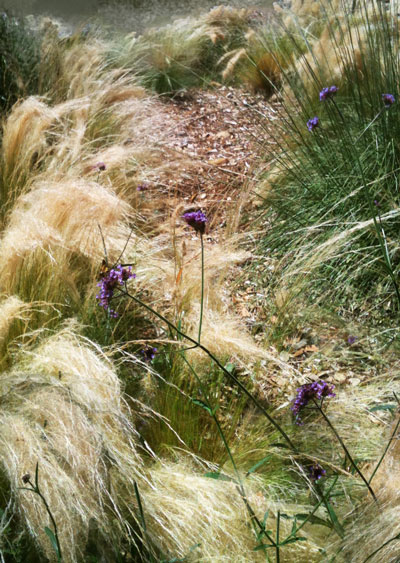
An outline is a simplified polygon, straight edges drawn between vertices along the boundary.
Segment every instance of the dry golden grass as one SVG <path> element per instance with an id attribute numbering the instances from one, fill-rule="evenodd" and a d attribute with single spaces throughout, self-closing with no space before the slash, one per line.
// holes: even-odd
<path id="1" fill-rule="evenodd" d="M 372 487 L 378 499 L 376 503 L 369 497 L 349 515 L 349 523 L 346 529 L 346 536 L 343 543 L 337 541 L 329 546 L 329 552 L 334 553 L 340 548 L 339 561 L 353 561 L 357 563 L 362 563 L 379 548 L 387 542 L 389 543 L 369 560 L 373 562 L 384 561 L 393 562 L 398 560 L 400 552 L 398 541 L 388 542 L 400 532 L 397 526 L 399 512 L 398 471 L 400 461 L 399 456 L 399 432 L 394 433 L 398 420 L 398 414 L 393 422 L 389 422 L 383 411 L 368 414 L 369 421 L 365 420 L 365 410 L 362 414 L 362 408 L 370 408 L 371 404 L 394 402 L 393 392 L 398 392 L 398 381 L 388 377 L 377 383 L 370 384 L 366 388 L 354 390 L 352 398 L 348 392 L 342 394 L 342 400 L 346 407 L 346 412 L 360 412 L 361 418 L 354 420 L 353 433 L 356 427 L 362 432 L 362 437 L 352 446 L 358 448 L 357 454 L 361 456 L 371 454 L 375 448 L 374 462 L 365 466 L 364 471 L 367 476 L 371 475 L 379 458 L 383 453 L 391 437 L 393 440 L 378 471 L 371 482 Z M 351 441 L 350 419 L 347 439 Z M 357 404 L 351 404 L 356 400 Z M 385 430 L 381 430 L 383 424 Z"/>
<path id="2" fill-rule="evenodd" d="M 90 519 L 94 518 L 104 533 L 107 527 L 106 513 L 114 512 L 114 518 L 118 518 L 115 493 L 109 488 L 110 470 L 107 458 L 112 459 L 114 470 L 122 481 L 128 479 L 131 484 L 143 474 L 143 464 L 132 440 L 133 432 L 121 394 L 119 379 L 110 361 L 91 343 L 79 337 L 72 323 L 30 351 L 26 348 L 10 371 L 2 373 L 0 384 L 2 397 L 7 393 L 7 401 L 2 410 L 2 429 L 0 443 L 3 467 L 18 501 L 28 527 L 37 539 L 47 555 L 53 557 L 43 530 L 48 520 L 40 499 L 28 492 L 19 490 L 22 475 L 28 471 L 33 476 L 38 461 L 40 485 L 59 527 L 61 541 L 66 561 L 81 561 Z"/>
<path id="3" fill-rule="evenodd" d="M 126 522 L 138 519 L 133 481 L 139 484 L 153 542 L 166 548 L 173 556 L 186 554 L 200 533 L 200 560 L 254 560 L 253 545 L 242 501 L 227 488 L 204 479 L 187 464 L 146 468 L 135 443 L 135 432 L 115 367 L 97 345 L 79 336 L 80 329 L 73 320 L 62 326 L 61 320 L 83 314 L 90 298 L 95 303 L 96 275 L 104 253 L 100 224 L 110 261 L 118 257 L 138 217 L 159 235 L 149 240 L 135 227 L 123 259 L 134 261 L 138 287 L 145 288 L 154 305 L 167 315 L 184 314 L 189 332 L 196 332 L 200 294 L 199 240 L 189 240 L 176 214 L 170 224 L 166 206 L 161 221 L 150 206 L 141 208 L 137 201 L 136 186 L 138 181 L 179 165 L 179 159 L 167 160 L 160 140 L 165 122 L 156 114 L 161 106 L 121 72 L 105 70 L 103 45 L 96 41 L 85 45 L 78 43 L 53 55 L 59 59 L 50 99 L 30 98 L 16 106 L 6 121 L 1 155 L 9 209 L 2 230 L 0 253 L 0 287 L 6 298 L 0 309 L 1 348 L 10 353 L 0 378 L 1 395 L 4 399 L 0 445 L 2 465 L 26 525 L 48 557 L 54 557 L 43 529 L 49 522 L 40 500 L 29 492 L 20 490 L 22 473 L 33 472 L 38 461 L 40 485 L 57 522 L 65 561 L 81 561 L 92 522 L 117 548 L 122 536 L 137 540 Z M 207 283 L 204 339 L 216 353 L 247 359 L 265 355 L 229 312 L 230 301 L 223 287 L 230 266 L 244 259 L 234 240 L 206 249 L 206 275 Z M 186 255 L 177 257 L 175 238 L 188 241 Z M 41 301 L 53 310 L 53 323 L 34 305 Z M 179 259 L 183 268 L 179 284 L 176 280 Z M 104 173 L 95 169 L 98 161 L 107 164 Z M 22 323 L 18 331 L 9 329 L 14 322 Z"/>
<path id="4" fill-rule="evenodd" d="M 81 329 L 72 318 L 95 304 L 96 277 L 104 252 L 100 226 L 111 262 L 119 256 L 134 226 L 123 260 L 134 262 L 135 290 L 143 290 L 153 306 L 172 320 L 183 319 L 183 327 L 192 337 L 197 335 L 201 292 L 200 241 L 183 226 L 174 198 L 140 203 L 135 186 L 143 179 L 151 179 L 183 163 L 164 147 L 166 132 L 160 105 L 122 72 L 108 70 L 104 63 L 105 45 L 96 39 L 87 44 L 77 43 L 57 53 L 58 63 L 51 99 L 30 98 L 16 106 L 5 124 L 2 149 L 3 185 L 7 185 L 9 210 L 3 226 L 0 250 L 0 289 L 5 298 L 0 305 L 0 348 L 7 356 L 0 378 L 0 392 L 3 399 L 0 438 L 2 466 L 27 527 L 50 559 L 53 555 L 43 529 L 49 522 L 39 498 L 18 489 L 25 471 L 32 473 L 38 460 L 40 485 L 59 526 L 66 561 L 83 561 L 89 528 L 94 522 L 103 536 L 117 547 L 122 538 L 138 539 L 126 523 L 138 521 L 134 482 L 138 484 L 151 543 L 165 551 L 168 557 L 185 557 L 197 543 L 201 543 L 190 555 L 192 561 L 264 561 L 262 553 L 253 551 L 256 543 L 242 499 L 232 483 L 204 478 L 208 463 L 180 458 L 174 463 L 157 458 L 145 463 L 137 444 L 133 416 L 126 405 L 116 366 L 99 346 L 80 335 Z M 233 310 L 231 294 L 227 286 L 233 267 L 249 257 L 234 235 L 214 244 L 205 241 L 205 303 L 202 341 L 214 354 L 247 366 L 263 361 L 290 382 L 282 395 L 288 409 L 293 389 L 306 377 L 268 347 L 258 345 Z M 371 403 L 385 399 L 397 384 L 386 377 L 379 383 L 342 391 L 327 409 L 342 435 L 360 458 L 378 459 L 383 435 L 388 433 L 388 420 L 371 417 L 367 410 Z M 392 450 L 376 479 L 383 505 L 381 514 L 372 521 L 368 503 L 364 515 L 354 515 L 354 533 L 345 548 L 353 556 L 361 540 L 367 554 L 373 534 L 382 542 L 389 538 L 390 524 L 398 515 L 396 485 L 397 451 Z M 291 515 L 310 508 L 285 501 L 285 491 L 255 478 L 246 482 L 249 498 L 260 519 L 270 509 L 268 527 L 275 531 L 277 510 Z M 350 239 L 371 226 L 369 221 L 350 227 L 315 251 L 306 248 L 290 270 L 293 277 L 335 256 Z M 307 528 L 304 533 L 310 541 L 296 543 L 282 550 L 281 560 L 291 562 L 320 561 L 319 547 L 325 547 L 328 541 L 322 532 Z M 309 424 L 307 442 L 332 464 L 337 462 L 337 449 L 319 452 L 317 446 L 327 432 L 320 425 Z M 246 14 L 217 9 L 208 23 L 216 37 L 225 33 L 219 18 L 247 18 Z M 244 419 L 235 445 L 243 461 L 257 445 L 243 444 L 251 429 L 251 420 Z M 31 319 L 38 301 L 48 303 L 55 314 L 52 326 L 45 325 L 40 312 Z M 188 353 L 200 371 L 210 361 L 197 349 Z M 263 54 L 259 65 L 270 74 L 276 72 L 273 55 Z M 136 370 L 146 375 L 150 372 L 131 355 Z M 281 534 L 289 533 L 292 521 L 281 521 Z M 395 543 L 389 545 L 387 557 L 394 557 Z M 95 165 L 104 161 L 107 170 L 99 172 Z M 281 293 L 281 308 L 289 306 Z"/>
<path id="5" fill-rule="evenodd" d="M 150 484 L 143 489 L 145 506 L 148 510 L 151 524 L 150 529 L 169 556 L 186 556 L 195 545 L 201 544 L 191 552 L 190 560 L 201 562 L 226 562 L 235 561 L 247 563 L 265 560 L 265 554 L 253 551 L 257 544 L 255 536 L 249 524 L 249 517 L 235 484 L 204 477 L 204 473 L 216 468 L 208 467 L 200 460 L 190 463 L 182 459 L 178 462 L 161 462 L 152 467 Z M 296 510 L 272 500 L 265 494 L 259 480 L 254 479 L 246 481 L 247 496 L 261 521 L 267 508 L 271 515 L 266 525 L 270 529 L 276 528 L 276 511 L 283 508 L 290 511 Z M 286 548 L 281 550 L 281 560 L 286 562 L 293 561 L 319 561 L 318 546 L 310 539 L 307 545 Z M 291 532 L 291 523 L 282 519 L 281 524 L 282 537 Z"/>

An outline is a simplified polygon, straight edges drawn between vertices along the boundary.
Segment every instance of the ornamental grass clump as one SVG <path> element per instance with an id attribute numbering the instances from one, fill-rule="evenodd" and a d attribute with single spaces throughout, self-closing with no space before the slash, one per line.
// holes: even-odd
<path id="1" fill-rule="evenodd" d="M 283 265 L 274 272 L 272 285 L 288 287 L 294 296 L 310 295 L 310 303 L 317 301 L 349 310 L 359 310 L 359 302 L 367 298 L 372 315 L 382 315 L 384 310 L 391 316 L 397 308 L 398 299 L 396 286 L 400 265 L 396 239 L 399 226 L 397 172 L 400 167 L 400 154 L 396 140 L 400 134 L 398 115 L 399 37 L 397 16 L 379 4 L 356 3 L 354 13 L 327 1 L 321 4 L 323 32 L 315 35 L 308 28 L 304 30 L 294 16 L 289 29 L 282 21 L 282 30 L 292 47 L 290 56 L 281 50 L 287 66 L 282 65 L 281 106 L 276 109 L 281 117 L 280 127 L 268 127 L 267 158 L 273 158 L 275 164 L 266 175 L 268 192 L 259 194 L 265 198 L 265 218 L 271 225 L 263 238 L 263 246 L 268 255 Z M 375 199 L 380 201 L 379 217 L 374 203 Z"/>
<path id="2" fill-rule="evenodd" d="M 7 112 L 16 101 L 22 97 L 38 93 L 41 56 L 41 42 L 42 38 L 40 33 L 31 29 L 24 17 L 17 17 L 2 10 L 0 14 L 0 112 Z"/>

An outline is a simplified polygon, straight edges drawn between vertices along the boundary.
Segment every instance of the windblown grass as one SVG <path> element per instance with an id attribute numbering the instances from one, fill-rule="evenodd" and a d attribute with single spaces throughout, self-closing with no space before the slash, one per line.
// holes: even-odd
<path id="1" fill-rule="evenodd" d="M 380 219 L 396 271 L 396 104 L 360 137 L 360 158 L 371 193 L 363 184 L 335 105 L 324 106 L 324 130 L 311 136 L 305 127 L 326 74 L 317 77 L 317 42 L 329 40 L 338 53 L 350 53 L 349 44 L 369 12 L 360 7 L 354 16 L 327 18 L 325 35 L 316 23 L 305 31 L 286 22 L 290 34 L 279 43 L 266 34 L 274 47 L 260 74 L 276 73 L 276 80 L 267 81 L 273 92 L 282 83 L 282 118 L 276 132 L 276 166 L 265 201 L 277 211 L 263 242 L 275 251 L 270 272 L 285 283 L 270 288 L 282 333 L 279 347 L 268 326 L 257 341 L 234 313 L 232 294 L 233 267 L 249 258 L 237 236 L 220 237 L 219 243 L 205 236 L 205 292 L 201 288 L 201 254 L 199 237 L 190 235 L 180 218 L 184 209 L 171 195 L 139 198 L 136 185 L 184 163 L 165 148 L 165 121 L 162 106 L 142 85 L 169 92 L 188 86 L 188 77 L 208 60 L 214 69 L 250 43 L 248 12 L 218 8 L 203 17 L 196 29 L 193 20 L 165 28 L 157 39 L 152 31 L 117 47 L 117 58 L 110 64 L 111 45 L 95 35 L 59 39 L 53 28 L 43 61 L 41 97 L 30 97 L 15 106 L 5 122 L 2 149 L 2 226 L 0 256 L 1 439 L 1 507 L 13 511 L 35 542 L 36 557 L 55 558 L 44 528 L 50 522 L 39 498 L 21 489 L 21 476 L 39 463 L 39 482 L 57 523 L 66 561 L 81 561 L 89 557 L 114 561 L 124 557 L 136 560 L 265 561 L 266 533 L 282 541 L 314 510 L 311 518 L 298 530 L 301 539 L 267 551 L 271 558 L 294 562 L 316 561 L 336 556 L 337 561 L 362 560 L 390 538 L 390 523 L 397 513 L 393 467 L 397 467 L 397 447 L 392 445 L 371 484 L 383 505 L 371 504 L 365 487 L 319 412 L 304 414 L 304 426 L 295 426 L 290 408 L 296 386 L 324 376 L 321 365 L 360 356 L 375 374 L 371 381 L 352 378 L 323 408 L 365 475 L 371 475 L 390 437 L 399 371 L 391 355 L 375 367 L 377 353 L 351 350 L 342 359 L 336 350 L 300 364 L 281 354 L 285 337 L 296 329 L 300 291 L 307 286 L 322 304 L 321 279 L 346 279 L 345 297 L 331 284 L 328 295 L 349 306 L 378 272 L 384 292 L 392 291 L 380 258 L 368 200 L 379 181 Z M 336 100 L 345 115 L 352 135 L 360 134 L 381 107 L 381 92 L 393 92 L 397 67 L 376 48 L 391 16 L 386 11 L 375 39 L 362 37 L 363 64 L 387 64 L 372 88 L 369 74 L 343 61 L 347 73 Z M 96 302 L 101 261 L 131 263 L 137 279 L 129 281 L 129 292 L 168 319 L 171 325 L 124 297 L 117 302 L 118 319 L 111 318 Z M 172 326 L 196 339 L 202 300 L 204 305 L 201 347 L 183 351 L 187 343 Z M 328 471 L 320 484 L 312 483 L 307 470 L 316 461 Z M 237 385 L 245 387 L 279 426 L 273 426 Z M 155 359 L 147 362 L 139 351 L 147 345 L 159 348 Z M 394 559 L 398 554 L 395 540 L 378 553 Z M 265 519 L 265 529 L 256 537 L 252 525 Z M 358 95 L 349 90 L 350 78 L 358 76 Z M 289 434 L 296 448 L 288 448 L 281 430 Z M 317 500 L 332 487 L 326 504 Z M 225 370 L 219 370 L 211 355 L 215 355 Z"/>
<path id="2" fill-rule="evenodd" d="M 80 333 L 91 334 L 106 347 L 110 344 L 126 375 L 131 368 L 140 387 L 150 370 L 136 357 L 140 345 L 131 340 L 144 325 L 147 337 L 172 337 L 134 307 L 120 305 L 121 320 L 112 325 L 95 301 L 100 264 L 106 253 L 111 265 L 125 247 L 124 260 L 133 262 L 138 277 L 133 290 L 175 320 L 180 316 L 187 330 L 196 331 L 200 295 L 197 239 L 188 243 L 185 259 L 172 251 L 175 237 L 185 237 L 183 229 L 170 229 L 167 214 L 161 219 L 152 215 L 151 207 L 142 209 L 136 193 L 137 181 L 162 166 L 165 153 L 155 141 L 158 132 L 148 130 L 149 113 L 159 108 L 130 74 L 106 67 L 104 46 L 96 39 L 60 40 L 53 34 L 53 52 L 46 53 L 42 87 L 49 88 L 47 98 L 31 97 L 16 105 L 4 125 L 2 149 L 2 225 L 0 286 L 5 298 L 2 348 L 4 355 L 1 380 L 3 401 L 2 470 L 17 514 L 36 542 L 38 556 L 53 557 L 46 533 L 47 517 L 40 499 L 21 489 L 21 475 L 39 465 L 40 486 L 57 522 L 65 559 L 78 562 L 92 552 L 90 538 L 97 535 L 99 556 L 107 552 L 106 539 L 113 559 L 128 545 L 132 552 L 150 560 L 166 551 L 173 557 L 186 555 L 199 533 L 207 539 L 198 550 L 200 560 L 233 555 L 238 560 L 253 560 L 253 538 L 248 529 L 240 495 L 231 500 L 230 492 L 219 484 L 210 489 L 210 482 L 187 466 L 171 468 L 171 484 L 165 484 L 164 474 L 144 464 L 144 459 L 155 455 L 140 438 L 132 423 L 135 418 L 125 402 L 122 385 L 114 365 L 97 344 Z M 229 266 L 242 259 L 244 255 L 228 242 L 209 253 L 206 276 L 210 283 L 204 324 L 209 344 L 216 353 L 244 362 L 255 354 L 265 357 L 244 330 L 234 338 L 227 330 L 239 327 L 233 317 L 228 326 L 225 315 L 228 305 L 221 304 L 219 297 Z M 160 439 L 159 420 L 165 420 L 164 442 L 154 442 L 156 452 L 173 451 L 177 434 L 182 430 L 187 448 L 194 447 L 174 411 L 141 390 L 138 395 L 146 401 L 139 412 L 153 413 L 147 433 Z M 161 361 L 160 372 L 172 386 L 184 377 L 183 368 L 174 380 L 174 366 Z M 150 529 L 145 535 L 135 491 L 135 482 L 142 497 Z M 189 497 L 194 482 L 203 492 L 202 499 L 210 503 L 207 516 L 197 493 Z M 231 435 L 246 403 L 238 395 Z M 218 437 L 207 447 L 195 449 L 211 459 Z M 210 375 L 203 359 L 194 358 L 206 381 Z M 179 493 L 183 497 L 178 506 L 172 506 L 168 500 Z M 230 506 L 228 517 L 221 519 L 222 501 Z M 216 395 L 226 393 L 225 384 L 214 384 Z M 83 324 L 96 323 L 94 327 L 76 327 L 76 316 Z M 179 259 L 183 270 L 179 284 L 176 277 Z M 139 226 L 146 224 L 146 232 L 159 235 L 150 239 Z M 185 394 L 197 391 L 191 380 Z M 197 516 L 188 521 L 188 508 Z M 99 170 L 98 162 L 105 162 L 105 170 Z M 138 455 L 140 442 L 146 455 Z M 240 520 L 241 532 L 233 531 Z M 180 521 L 179 533 L 172 527 Z M 194 433 L 203 429 L 199 423 Z"/>
<path id="3" fill-rule="evenodd" d="M 361 2 L 354 14 L 344 11 L 335 13 L 333 4 L 327 3 L 323 5 L 324 28 L 320 35 L 314 36 L 297 23 L 297 27 L 286 28 L 296 59 L 286 57 L 281 67 L 284 85 L 282 97 L 282 126 L 275 131 L 275 163 L 266 192 L 260 192 L 268 207 L 277 211 L 265 240 L 265 246 L 276 251 L 275 257 L 285 257 L 282 264 L 286 281 L 298 294 L 307 288 L 313 300 L 319 299 L 319 288 L 339 305 L 354 307 L 358 299 L 367 294 L 371 308 L 393 310 L 393 287 L 385 266 L 374 216 L 386 238 L 387 247 L 394 272 L 398 271 L 396 234 L 397 224 L 397 189 L 396 172 L 398 168 L 397 125 L 397 104 L 389 112 L 383 108 L 382 93 L 393 92 L 397 99 L 398 55 L 398 29 L 391 12 Z M 334 104 L 319 102 L 318 95 L 323 86 L 337 84 L 339 91 Z M 305 122 L 315 115 L 320 116 L 321 128 L 309 133 Z"/>
<path id="4" fill-rule="evenodd" d="M 207 85 L 211 81 L 219 78 L 219 66 L 221 57 L 226 55 L 246 44 L 246 37 L 254 24 L 252 20 L 253 11 L 249 9 L 237 9 L 230 7 L 218 6 L 198 19 L 192 18 L 177 20 L 172 24 L 156 30 L 150 30 L 138 37 L 133 34 L 115 45 L 112 58 L 118 66 L 122 66 L 131 72 L 136 73 L 143 85 L 163 94 L 173 94 L 179 91 L 185 91 L 191 87 Z"/>

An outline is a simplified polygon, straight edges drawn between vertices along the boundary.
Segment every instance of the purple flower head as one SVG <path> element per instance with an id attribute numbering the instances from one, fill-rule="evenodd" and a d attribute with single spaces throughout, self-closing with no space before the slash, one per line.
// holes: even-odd
<path id="1" fill-rule="evenodd" d="M 324 101 L 331 98 L 337 93 L 338 89 L 337 87 L 333 85 L 333 86 L 323 88 L 320 93 L 319 96 L 320 101 Z"/>
<path id="2" fill-rule="evenodd" d="M 145 362 L 150 362 L 154 359 L 157 352 L 157 348 L 151 347 L 147 347 L 141 350 L 141 353 Z"/>
<path id="3" fill-rule="evenodd" d="M 137 191 L 142 192 L 140 191 L 144 191 L 148 188 L 148 184 L 144 183 L 140 183 L 137 187 Z"/>
<path id="4" fill-rule="evenodd" d="M 307 121 L 307 127 L 310 132 L 312 132 L 315 128 L 319 126 L 319 118 L 316 116 Z"/>
<path id="5" fill-rule="evenodd" d="M 114 310 L 110 308 L 110 302 L 113 297 L 115 289 L 125 284 L 129 279 L 137 277 L 131 270 L 131 266 L 126 268 L 119 265 L 114 268 L 110 269 L 102 278 L 100 282 L 97 284 L 100 289 L 99 294 L 95 296 L 99 301 L 99 305 L 106 309 L 112 317 L 117 317 L 118 315 Z"/>
<path id="6" fill-rule="evenodd" d="M 334 386 L 329 384 L 322 380 L 306 384 L 303 385 L 297 389 L 297 394 L 293 402 L 291 409 L 295 416 L 297 424 L 301 424 L 299 413 L 312 399 L 320 400 L 326 397 L 332 397 L 336 396 L 333 392 Z"/>
<path id="7" fill-rule="evenodd" d="M 190 226 L 197 232 L 200 232 L 201 235 L 204 234 L 207 221 L 208 221 L 204 213 L 200 210 L 195 212 L 189 212 L 185 213 L 182 217 L 186 222 Z"/>
<path id="8" fill-rule="evenodd" d="M 376 207 L 380 207 L 380 203 L 378 199 L 377 201 L 375 198 L 374 202 L 373 202 Z"/>
<path id="9" fill-rule="evenodd" d="M 91 167 L 93 170 L 102 171 L 106 170 L 106 164 L 103 162 L 99 162 L 97 163 Z"/>
<path id="10" fill-rule="evenodd" d="M 349 335 L 347 339 L 347 341 L 349 345 L 353 345 L 356 342 L 357 338 L 355 336 L 351 335 Z"/>
<path id="11" fill-rule="evenodd" d="M 395 103 L 395 97 L 391 94 L 385 93 L 387 94 L 382 94 L 382 99 L 386 109 L 389 109 L 391 105 Z"/>
<path id="12" fill-rule="evenodd" d="M 309 469 L 309 475 L 311 480 L 315 482 L 322 478 L 322 477 L 326 475 L 326 470 L 323 469 L 318 463 L 314 463 Z"/>

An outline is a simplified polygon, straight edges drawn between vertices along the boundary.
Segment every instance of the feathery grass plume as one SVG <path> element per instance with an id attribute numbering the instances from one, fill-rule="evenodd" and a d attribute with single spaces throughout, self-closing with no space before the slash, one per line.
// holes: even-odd
<path id="1" fill-rule="evenodd" d="M 245 34 L 245 43 L 238 49 L 227 53 L 221 57 L 219 64 L 227 60 L 226 66 L 222 73 L 224 79 L 230 79 L 239 84 L 244 83 L 252 89 L 270 95 L 278 91 L 281 84 L 283 71 L 288 65 L 287 58 L 291 59 L 291 50 L 286 36 L 269 27 L 259 26 Z"/>
<path id="2" fill-rule="evenodd" d="M 186 19 L 177 21 L 156 31 L 149 31 L 137 39 L 125 41 L 117 47 L 114 55 L 117 65 L 128 69 L 138 75 L 142 84 L 146 87 L 154 89 L 157 93 L 172 93 L 192 86 L 201 83 L 200 68 L 203 53 L 210 41 L 205 32 L 204 26 L 195 21 Z"/>
<path id="3" fill-rule="evenodd" d="M 44 155 L 49 148 L 49 139 L 48 134 L 50 126 L 59 118 L 56 111 L 48 106 L 37 98 L 31 97 L 16 106 L 5 123 L 2 137 L 1 158 L 2 163 L 1 180 L 1 192 L 2 212 L 3 216 L 8 208 L 9 209 L 15 199 L 25 186 L 30 178 L 37 173 Z"/>
<path id="4" fill-rule="evenodd" d="M 159 93 L 173 93 L 180 90 L 184 90 L 196 85 L 202 85 L 216 77 L 218 62 L 224 53 L 235 51 L 246 44 L 246 35 L 254 24 L 253 19 L 254 10 L 220 6 L 197 18 L 178 19 L 172 24 L 156 30 L 150 30 L 139 37 L 133 35 L 127 37 L 120 43 L 116 42 L 111 58 L 116 64 L 136 73 L 144 85 L 155 90 Z"/>
<path id="5" fill-rule="evenodd" d="M 393 416 L 387 415 L 388 411 L 380 410 L 381 406 L 387 405 L 392 406 L 395 413 L 397 405 L 391 394 L 394 382 L 389 379 L 377 388 L 372 384 L 372 390 L 379 390 L 375 397 L 371 396 L 369 400 L 370 417 L 376 427 L 378 422 L 385 427 L 375 439 L 371 433 L 364 438 L 371 440 L 375 445 L 374 461 L 370 463 L 368 472 L 373 479 L 372 484 L 376 493 L 379 504 L 373 503 L 367 498 L 348 515 L 348 525 L 344 542 L 333 542 L 328 544 L 328 554 L 340 553 L 339 560 L 350 560 L 360 563 L 366 561 L 371 555 L 371 561 L 394 561 L 398 559 L 400 551 L 400 546 L 397 540 L 391 541 L 399 532 L 394 523 L 398 515 L 398 475 L 397 471 L 399 463 L 398 446 L 398 413 L 392 423 Z M 374 470 L 380 456 L 384 454 L 385 449 L 390 439 L 393 439 L 376 474 Z M 360 427 L 367 430 L 367 426 L 360 420 Z M 397 393 L 398 384 L 396 380 L 395 388 Z"/>
<path id="6" fill-rule="evenodd" d="M 197 468 L 187 462 L 163 462 L 153 466 L 151 473 L 151 485 L 143 487 L 144 506 L 145 514 L 148 514 L 149 530 L 160 542 L 164 551 L 170 556 L 185 557 L 193 546 L 198 546 L 191 554 L 194 561 L 220 562 L 233 560 L 243 563 L 265 560 L 265 553 L 253 551 L 257 544 L 253 533 L 248 524 L 248 515 L 235 485 L 229 482 L 206 478 L 207 466 Z M 302 545 L 288 546 L 281 550 L 282 561 L 319 561 L 318 545 L 311 541 Z M 252 482 L 246 483 L 250 492 L 250 498 L 261 521 L 267 508 L 274 514 L 280 507 L 264 496 L 256 478 Z M 290 531 L 292 522 L 283 520 L 282 537 Z M 273 516 L 267 521 L 267 529 L 274 528 L 276 521 Z"/>
<path id="7" fill-rule="evenodd" d="M 86 284 L 94 282 L 95 270 L 104 254 L 102 243 L 98 228 L 99 223 L 106 239 L 111 258 L 122 248 L 129 234 L 127 223 L 129 207 L 110 190 L 93 182 L 70 179 L 62 183 L 52 182 L 38 184 L 32 191 L 19 199 L 12 212 L 6 229 L 3 235 L 1 250 L 2 262 L 0 274 L 0 286 L 9 293 L 17 292 L 28 301 L 43 300 L 62 305 L 67 304 L 78 307 L 82 297 L 81 291 Z"/>
<path id="8" fill-rule="evenodd" d="M 49 46 L 49 53 L 51 54 L 50 47 L 59 51 L 57 64 L 44 61 L 43 66 L 43 72 L 51 72 L 54 64 L 57 75 L 50 80 L 46 91 L 56 103 L 69 99 L 80 98 L 94 94 L 103 85 L 102 76 L 105 70 L 105 52 L 107 44 L 94 37 L 86 39 L 77 34 L 66 40 L 64 39 L 55 38 Z"/>
<path id="9" fill-rule="evenodd" d="M 59 532 L 66 561 L 79 561 L 83 557 L 90 519 L 95 519 L 102 534 L 117 539 L 126 531 L 118 506 L 117 481 L 125 487 L 132 486 L 134 481 L 143 478 L 143 464 L 133 442 L 134 432 L 128 417 L 129 412 L 122 398 L 119 379 L 111 363 L 96 346 L 76 333 L 78 327 L 72 323 L 30 351 L 22 351 L 19 360 L 11 370 L 1 375 L 1 394 L 8 393 L 2 412 L 2 430 L 0 443 L 3 470 L 7 475 L 30 530 L 37 538 L 41 548 L 51 559 L 51 551 L 43 529 L 46 524 L 46 516 L 40 500 L 19 490 L 21 474 L 34 470 L 36 462 L 40 463 L 41 487 L 59 527 Z"/>
<path id="10" fill-rule="evenodd" d="M 196 334 L 198 323 L 201 292 L 200 257 L 197 240 L 190 241 L 185 239 L 185 256 L 176 256 L 176 264 L 171 259 L 171 250 L 162 237 L 140 242 L 137 251 L 137 264 L 135 268 L 137 275 L 137 283 L 151 292 L 153 303 L 158 303 L 164 313 L 173 314 L 175 319 L 182 319 L 187 334 Z M 234 237 L 223 243 L 206 246 L 205 277 L 204 344 L 213 352 L 224 357 L 235 356 L 242 360 L 267 359 L 284 371 L 293 372 L 288 365 L 257 345 L 247 330 L 243 328 L 241 318 L 232 312 L 229 295 L 224 287 L 230 268 L 248 258 L 248 253 L 238 249 Z M 195 349 L 190 353 L 198 359 L 195 361 L 207 360 L 201 351 Z M 226 295 L 225 299 L 220 299 L 223 291 Z M 177 282 L 177 277 L 179 269 L 181 273 Z M 160 284 L 160 273 L 163 277 Z M 164 241 L 164 246 L 159 244 Z M 151 256 L 151 262 L 147 257 Z"/>
<path id="11" fill-rule="evenodd" d="M 27 329 L 28 323 L 32 314 L 33 304 L 23 302 L 22 300 L 15 296 L 8 297 L 4 296 L 0 303 L 0 365 L 3 370 L 6 367 L 10 360 L 12 340 L 24 333 Z"/>

